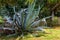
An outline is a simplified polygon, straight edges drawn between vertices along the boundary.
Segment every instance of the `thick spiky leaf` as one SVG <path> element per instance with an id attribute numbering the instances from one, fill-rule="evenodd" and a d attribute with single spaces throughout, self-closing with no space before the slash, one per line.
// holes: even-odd
<path id="1" fill-rule="evenodd" d="M 34 10 L 35 5 L 35 1 L 32 5 L 29 5 L 27 18 L 26 21 L 26 27 L 28 28 L 32 27 L 30 26 L 31 24 L 35 19 L 38 15 L 40 10 L 40 5 L 37 11 Z"/>

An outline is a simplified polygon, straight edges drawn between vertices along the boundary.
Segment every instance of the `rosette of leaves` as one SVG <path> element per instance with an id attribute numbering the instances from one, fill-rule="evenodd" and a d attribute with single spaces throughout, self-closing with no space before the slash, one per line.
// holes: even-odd
<path id="1" fill-rule="evenodd" d="M 23 31 L 28 30 L 29 31 L 30 30 L 34 30 L 32 27 L 33 23 L 34 23 L 34 21 L 39 14 L 40 11 L 43 6 L 43 3 L 42 5 L 38 5 L 37 9 L 36 7 L 35 9 L 36 4 L 36 0 L 34 0 L 31 4 L 29 3 L 27 10 L 28 11 L 23 11 L 26 9 L 21 9 L 23 10 L 19 11 L 19 16 L 21 18 L 19 18 L 15 15 L 18 14 L 18 12 L 17 14 L 14 7 L 15 17 L 13 19 L 17 18 L 16 19 L 16 21 L 19 23 L 17 23 L 19 27 L 19 28 L 23 28 L 20 30 L 25 30 Z M 35 25 L 36 24 L 34 24 L 34 25 Z M 19 26 L 19 25 L 20 25 L 21 26 Z"/>

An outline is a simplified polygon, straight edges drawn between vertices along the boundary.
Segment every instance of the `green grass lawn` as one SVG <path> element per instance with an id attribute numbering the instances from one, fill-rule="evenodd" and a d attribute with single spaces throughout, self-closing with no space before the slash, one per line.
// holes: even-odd
<path id="1" fill-rule="evenodd" d="M 45 30 L 47 34 L 43 35 L 45 36 L 37 37 L 33 37 L 35 38 L 31 37 L 33 38 L 26 38 L 21 40 L 60 40 L 60 30 L 52 29 L 47 29 Z"/>
<path id="2" fill-rule="evenodd" d="M 22 39 L 20 39 L 20 36 L 16 37 L 17 38 L 13 37 L 9 38 L 7 37 L 3 38 L 5 37 L 1 38 L 0 39 L 1 40 L 5 40 L 6 39 L 7 40 L 60 40 L 60 29 L 45 29 L 46 34 L 43 35 L 39 37 L 33 37 L 30 33 L 30 37 L 26 37 L 25 35 Z"/>

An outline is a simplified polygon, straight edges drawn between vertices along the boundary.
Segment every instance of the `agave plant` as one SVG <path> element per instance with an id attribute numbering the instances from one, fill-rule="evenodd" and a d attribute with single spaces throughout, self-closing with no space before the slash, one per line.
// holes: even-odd
<path id="1" fill-rule="evenodd" d="M 32 27 L 32 23 L 33 25 L 34 21 L 39 14 L 40 11 L 43 6 L 39 5 L 37 9 L 35 9 L 35 6 L 36 0 L 34 0 L 33 3 L 28 5 L 28 8 L 24 9 L 23 9 L 17 13 L 15 10 L 15 7 L 14 10 L 15 14 L 13 18 L 15 23 L 19 26 L 17 27 L 21 29 L 19 30 L 25 30 L 23 31 L 28 30 L 32 30 L 33 28 Z"/>

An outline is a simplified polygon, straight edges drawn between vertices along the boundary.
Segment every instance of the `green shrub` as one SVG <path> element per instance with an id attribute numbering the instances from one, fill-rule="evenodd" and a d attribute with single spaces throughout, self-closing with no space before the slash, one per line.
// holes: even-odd
<path id="1" fill-rule="evenodd" d="M 58 25 L 58 18 L 56 17 L 54 17 L 52 23 L 54 25 Z"/>
<path id="2" fill-rule="evenodd" d="M 3 17 L 0 16 L 0 24 L 4 23 Z"/>

